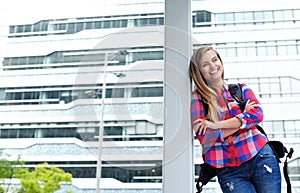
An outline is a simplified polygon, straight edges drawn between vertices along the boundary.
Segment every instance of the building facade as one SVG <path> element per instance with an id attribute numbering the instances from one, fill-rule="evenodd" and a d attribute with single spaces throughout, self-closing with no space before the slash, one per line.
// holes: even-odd
<path id="1" fill-rule="evenodd" d="M 101 158 L 102 166 L 101 192 L 129 192 L 162 193 L 162 156 L 164 112 L 163 96 L 164 76 L 164 1 L 140 1 L 130 3 L 118 3 L 109 11 L 92 12 L 74 17 L 50 18 L 30 22 L 14 24 L 7 27 L 7 43 L 4 50 L 0 76 L 0 148 L 13 159 L 20 155 L 22 160 L 26 161 L 26 167 L 32 167 L 36 164 L 47 162 L 73 174 L 73 184 L 66 184 L 60 192 L 71 190 L 75 192 L 95 192 L 96 182 L 96 169 L 98 154 L 98 140 L 102 109 L 104 127 Z M 297 110 L 300 106 L 300 32 L 300 5 L 290 4 L 253 4 L 241 7 L 215 6 L 221 1 L 192 1 L 192 19 L 193 23 L 192 34 L 194 50 L 203 45 L 211 45 L 220 52 L 225 66 L 225 76 L 228 82 L 243 82 L 252 87 L 263 106 L 265 118 L 262 124 L 270 138 L 280 139 L 288 147 L 292 147 L 296 150 L 289 164 L 289 170 L 294 191 L 299 191 L 299 161 L 298 157 L 300 120 Z M 199 165 L 202 161 L 199 144 L 195 140 L 195 179 Z M 217 182 L 211 182 L 205 188 L 206 192 L 220 192 Z M 106 95 L 102 106 L 102 94 Z M 283 178 L 283 191 L 285 183 Z"/>

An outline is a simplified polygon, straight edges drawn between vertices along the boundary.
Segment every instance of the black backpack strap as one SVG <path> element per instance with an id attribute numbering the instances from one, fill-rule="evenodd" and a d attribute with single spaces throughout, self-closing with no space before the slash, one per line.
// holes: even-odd
<path id="1" fill-rule="evenodd" d="M 228 85 L 228 89 L 232 97 L 238 102 L 242 112 L 243 110 L 244 112 L 246 101 L 244 99 L 243 95 L 242 86 L 238 83 L 236 84 L 230 84 Z"/>
<path id="2" fill-rule="evenodd" d="M 288 164 L 287 159 L 292 157 L 293 152 L 294 152 L 293 148 L 290 148 L 290 150 L 286 157 L 284 164 L 283 171 L 285 180 L 287 184 L 287 193 L 292 193 L 291 189 L 291 185 L 290 180 L 288 174 Z"/>
<path id="3" fill-rule="evenodd" d="M 238 83 L 236 84 L 229 84 L 228 86 L 228 90 L 229 90 L 231 95 L 236 101 L 240 103 L 244 101 L 243 97 L 242 88 L 240 84 Z"/>
<path id="4" fill-rule="evenodd" d="M 200 182 L 200 177 L 198 177 L 196 185 L 197 192 L 195 193 L 201 193 L 203 189 L 203 185 L 205 184 L 202 184 L 201 180 Z M 200 184 L 201 184 L 201 185 L 200 186 Z"/>
<path id="5" fill-rule="evenodd" d="M 260 132 L 266 136 L 267 136 L 267 135 L 262 127 L 258 125 L 256 125 L 256 127 Z"/>
<path id="6" fill-rule="evenodd" d="M 232 97 L 238 102 L 241 109 L 243 111 L 245 107 L 246 101 L 244 101 L 243 96 L 242 88 L 240 84 L 239 83 L 237 84 L 230 84 L 228 85 L 228 89 Z M 286 156 L 283 169 L 284 177 L 287 184 L 287 193 L 291 193 L 291 185 L 290 180 L 288 174 L 288 164 L 287 159 L 292 157 L 293 152 L 294 152 L 293 148 L 290 148 L 290 150 Z M 260 132 L 266 136 L 267 136 L 266 132 L 264 130 L 261 126 L 257 125 L 256 126 L 256 127 Z M 277 158 L 279 162 L 280 162 L 279 158 Z M 273 148 L 272 145 L 271 147 Z"/>

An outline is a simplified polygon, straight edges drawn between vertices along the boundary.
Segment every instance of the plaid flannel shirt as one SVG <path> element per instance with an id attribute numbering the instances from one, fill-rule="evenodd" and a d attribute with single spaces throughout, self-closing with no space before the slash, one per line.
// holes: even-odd
<path id="1" fill-rule="evenodd" d="M 228 86 L 226 82 L 224 82 L 224 92 L 218 94 L 218 97 L 224 97 L 226 104 L 221 104 L 219 99 L 218 102 L 220 109 L 220 120 L 225 120 L 234 117 L 240 119 L 242 124 L 239 130 L 233 134 L 225 138 L 224 137 L 224 131 L 222 128 L 214 130 L 208 128 L 205 134 L 199 134 L 199 130 L 195 133 L 202 147 L 205 162 L 217 168 L 238 166 L 254 157 L 267 142 L 266 136 L 259 132 L 255 126 L 263 120 L 263 112 L 259 103 L 252 90 L 245 84 L 241 84 L 242 87 L 244 100 L 255 101 L 258 106 L 248 111 L 242 112 L 237 101 L 233 98 L 228 90 Z M 205 119 L 206 114 L 201 97 L 198 91 L 194 89 L 192 96 L 190 110 L 192 127 L 198 129 L 199 125 L 198 119 Z"/>

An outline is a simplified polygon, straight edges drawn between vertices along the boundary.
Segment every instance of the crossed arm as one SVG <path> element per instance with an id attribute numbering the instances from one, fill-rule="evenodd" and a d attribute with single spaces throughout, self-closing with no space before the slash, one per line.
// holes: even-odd
<path id="1" fill-rule="evenodd" d="M 197 133 L 198 131 L 200 135 L 205 133 L 207 129 L 216 129 L 223 128 L 224 130 L 224 137 L 226 137 L 238 131 L 242 124 L 240 120 L 236 117 L 232 117 L 232 118 L 225 120 L 220 121 L 215 123 L 204 119 L 198 119 L 194 121 L 194 124 L 197 124 L 197 127 L 194 127 L 194 131 Z M 257 106 L 257 104 L 253 101 L 248 100 L 246 103 L 244 112 L 248 111 Z"/>

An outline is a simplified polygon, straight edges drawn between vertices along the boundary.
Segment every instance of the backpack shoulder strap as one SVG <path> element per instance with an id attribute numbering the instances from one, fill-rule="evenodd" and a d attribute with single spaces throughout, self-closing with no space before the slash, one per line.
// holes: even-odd
<path id="1" fill-rule="evenodd" d="M 287 187 L 287 193 L 292 193 L 291 184 L 288 174 L 288 164 L 287 159 L 292 157 L 293 152 L 294 152 L 293 148 L 290 148 L 290 150 L 286 156 L 286 158 L 284 164 L 283 170 L 285 181 L 286 179 Z"/>
<path id="2" fill-rule="evenodd" d="M 228 87 L 230 93 L 233 98 L 238 102 L 241 109 L 243 111 L 245 107 L 245 103 L 246 103 L 243 98 L 243 94 L 241 85 L 238 83 L 236 84 L 229 84 Z M 291 193 L 291 185 L 290 180 L 288 174 L 288 164 L 287 159 L 292 157 L 293 152 L 295 151 L 291 147 L 289 152 L 285 151 L 288 153 L 285 160 L 283 169 L 284 177 L 286 181 L 287 185 L 287 193 Z M 268 136 L 267 135 L 262 127 L 258 125 L 256 125 L 256 128 L 262 133 L 266 136 Z M 280 162 L 279 158 L 277 158 L 279 161 Z M 272 145 L 271 147 L 273 148 Z M 275 152 L 274 149 L 273 151 Z"/>
<path id="3" fill-rule="evenodd" d="M 230 84 L 228 85 L 228 89 L 232 97 L 238 102 L 241 109 L 241 111 L 245 111 L 244 110 L 245 107 L 246 101 L 244 101 L 243 93 L 241 84 L 237 83 L 238 84 Z"/>
<path id="4" fill-rule="evenodd" d="M 238 83 L 236 84 L 230 84 L 228 85 L 228 89 L 232 97 L 238 102 L 239 102 L 239 103 L 244 101 L 243 97 L 242 86 Z"/>

